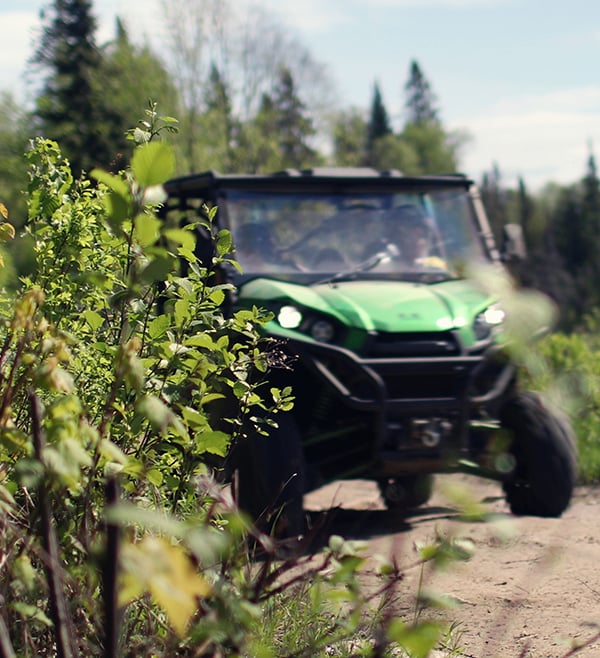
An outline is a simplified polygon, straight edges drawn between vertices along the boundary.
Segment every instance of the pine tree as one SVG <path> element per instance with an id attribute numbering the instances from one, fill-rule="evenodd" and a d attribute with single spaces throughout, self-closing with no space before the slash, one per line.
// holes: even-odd
<path id="1" fill-rule="evenodd" d="M 42 133 L 47 137 L 58 141 L 65 155 L 70 161 L 76 175 L 97 165 L 108 166 L 117 154 L 105 137 L 112 131 L 106 126 L 115 120 L 104 96 L 95 90 L 93 80 L 101 65 L 102 55 L 96 44 L 95 35 L 97 24 L 93 14 L 91 0 L 55 0 L 50 9 L 50 17 L 43 14 L 42 18 L 48 20 L 32 62 L 48 74 L 41 94 L 37 99 L 35 113 Z"/>
<path id="2" fill-rule="evenodd" d="M 200 144 L 204 152 L 204 159 L 209 161 L 203 163 L 203 168 L 214 168 L 224 172 L 233 171 L 236 167 L 236 136 L 239 132 L 239 122 L 234 119 L 232 103 L 228 86 L 217 66 L 214 62 L 211 66 L 204 100 L 205 108 L 203 115 L 199 118 L 201 131 L 200 138 Z"/>
<path id="3" fill-rule="evenodd" d="M 587 163 L 587 172 L 582 181 L 582 211 L 584 216 L 586 237 L 589 241 L 590 248 L 590 257 L 595 260 L 598 252 L 597 248 L 600 246 L 600 181 L 599 181 L 595 157 L 590 147 L 590 153 Z"/>
<path id="4" fill-rule="evenodd" d="M 468 139 L 468 134 L 456 131 L 448 132 L 444 128 L 439 117 L 436 105 L 437 101 L 430 85 L 417 62 L 413 60 L 411 64 L 409 78 L 404 88 L 406 96 L 405 104 L 406 112 L 406 122 L 400 137 L 410 150 L 415 154 L 417 166 L 416 174 L 437 174 L 457 172 L 459 151 Z"/>
<path id="5" fill-rule="evenodd" d="M 409 78 L 405 86 L 406 102 L 405 106 L 407 116 L 406 121 L 409 124 L 424 125 L 439 125 L 440 121 L 438 116 L 437 103 L 437 99 L 431 88 L 430 84 L 426 78 L 416 60 L 412 60 L 410 67 Z"/>
<path id="6" fill-rule="evenodd" d="M 290 70 L 284 67 L 280 71 L 275 89 L 272 97 L 274 110 L 276 115 L 276 125 L 279 135 L 279 145 L 281 150 L 284 167 L 294 167 L 301 168 L 314 164 L 318 154 L 308 143 L 310 138 L 314 136 L 316 132 L 311 119 L 307 114 L 305 105 L 297 95 L 294 80 Z"/>
<path id="7" fill-rule="evenodd" d="M 495 240 L 497 244 L 502 244 L 504 227 L 507 222 L 507 206 L 506 191 L 502 185 L 501 174 L 498 164 L 494 163 L 491 171 L 483 174 L 480 190 L 481 196 Z"/>
<path id="8" fill-rule="evenodd" d="M 367 131 L 365 149 L 365 153 L 363 163 L 368 166 L 376 166 L 375 157 L 376 144 L 378 140 L 392 134 L 392 131 L 388 114 L 383 102 L 381 91 L 379 86 L 376 82 L 374 85 L 370 116 L 367 126 Z"/>

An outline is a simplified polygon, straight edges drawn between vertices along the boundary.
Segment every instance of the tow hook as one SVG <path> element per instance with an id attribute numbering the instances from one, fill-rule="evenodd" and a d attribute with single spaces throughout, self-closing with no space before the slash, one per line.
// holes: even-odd
<path id="1" fill-rule="evenodd" d="M 452 426 L 449 421 L 441 419 L 413 419 L 411 423 L 412 427 L 413 436 L 422 443 L 425 447 L 432 448 L 437 447 L 441 442 L 443 438 L 449 434 Z"/>

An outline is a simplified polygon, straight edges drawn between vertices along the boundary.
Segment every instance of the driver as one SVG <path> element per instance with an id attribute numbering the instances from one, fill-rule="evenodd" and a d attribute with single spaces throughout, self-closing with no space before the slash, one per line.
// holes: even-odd
<path id="1" fill-rule="evenodd" d="M 443 259 L 433 253 L 436 241 L 435 236 L 435 228 L 432 220 L 417 206 L 410 204 L 404 204 L 394 208 L 386 214 L 385 220 L 384 238 L 387 242 L 395 245 L 399 251 L 399 259 L 409 266 L 419 268 L 447 269 L 447 265 Z"/>

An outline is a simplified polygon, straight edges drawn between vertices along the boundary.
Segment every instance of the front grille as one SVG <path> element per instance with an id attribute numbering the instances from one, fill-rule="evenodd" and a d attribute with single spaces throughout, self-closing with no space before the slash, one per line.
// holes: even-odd
<path id="1" fill-rule="evenodd" d="M 381 357 L 413 357 L 456 356 L 460 355 L 460 347 L 454 334 L 450 332 L 414 333 L 397 333 L 377 332 L 367 344 L 365 350 L 365 356 L 374 358 Z"/>
<path id="2" fill-rule="evenodd" d="M 386 374 L 383 378 L 385 382 L 388 397 L 393 399 L 418 398 L 453 398 L 460 395 L 466 386 L 466 375 L 462 373 L 440 373 L 435 375 L 395 375 Z"/>

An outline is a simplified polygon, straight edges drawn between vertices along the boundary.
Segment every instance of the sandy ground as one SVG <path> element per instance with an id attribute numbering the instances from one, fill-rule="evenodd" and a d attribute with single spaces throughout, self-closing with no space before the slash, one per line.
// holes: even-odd
<path id="1" fill-rule="evenodd" d="M 429 503 L 405 518 L 385 509 L 374 484 L 360 480 L 333 484 L 306 495 L 305 504 L 315 520 L 323 516 L 318 510 L 337 507 L 330 531 L 352 538 L 368 540 L 370 555 L 395 556 L 398 564 L 408 567 L 416 562 L 416 546 L 428 543 L 439 533 L 465 542 L 474 551 L 471 559 L 443 571 L 426 569 L 422 573 L 424 587 L 449 596 L 456 605 L 448 610 L 421 613 L 428 616 L 458 623 L 453 636 L 458 645 L 456 653 L 436 652 L 434 657 L 451 655 L 472 658 L 559 658 L 570 656 L 585 658 L 600 657 L 600 488 L 579 488 L 570 507 L 559 520 L 533 517 L 514 517 L 508 512 L 499 484 L 471 477 L 451 475 L 437 477 L 434 495 Z M 409 568 L 394 605 L 401 616 L 412 620 L 414 613 L 414 596 L 418 588 L 420 569 Z M 493 518 L 485 522 L 467 522 L 460 519 L 457 497 L 466 489 L 469 498 L 482 506 Z"/>

